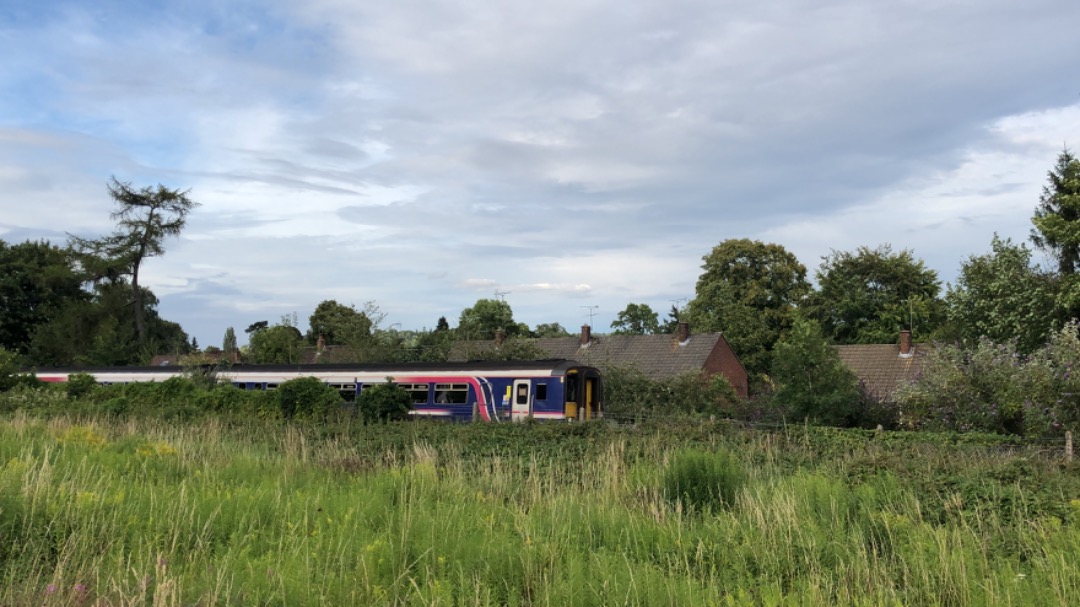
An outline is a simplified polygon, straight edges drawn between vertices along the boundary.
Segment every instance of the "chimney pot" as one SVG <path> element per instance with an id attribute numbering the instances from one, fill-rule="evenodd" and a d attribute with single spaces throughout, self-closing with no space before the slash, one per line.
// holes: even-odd
<path id="1" fill-rule="evenodd" d="M 501 347 L 506 337 L 506 333 L 502 328 L 496 330 L 495 335 L 495 347 Z"/>
<path id="2" fill-rule="evenodd" d="M 591 327 L 587 324 L 581 326 L 580 346 L 588 345 L 591 341 Z"/>

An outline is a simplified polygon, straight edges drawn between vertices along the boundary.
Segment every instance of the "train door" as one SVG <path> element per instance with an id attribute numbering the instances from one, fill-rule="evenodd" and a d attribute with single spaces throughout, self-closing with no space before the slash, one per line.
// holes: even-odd
<path id="1" fill-rule="evenodd" d="M 511 414 L 511 420 L 516 421 L 524 420 L 532 415 L 532 396 L 530 382 L 529 380 L 514 380 L 513 385 L 513 396 Z"/>

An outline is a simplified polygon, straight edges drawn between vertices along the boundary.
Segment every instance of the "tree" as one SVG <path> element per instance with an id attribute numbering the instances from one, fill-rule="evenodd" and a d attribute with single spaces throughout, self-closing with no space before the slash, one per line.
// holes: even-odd
<path id="1" fill-rule="evenodd" d="M 406 419 L 413 406 L 411 397 L 407 391 L 393 382 L 391 378 L 387 378 L 386 383 L 369 386 L 365 386 L 357 400 L 357 408 L 365 422 L 383 422 Z"/>
<path id="2" fill-rule="evenodd" d="M 992 251 L 988 254 L 970 257 L 962 263 L 956 285 L 949 285 L 945 298 L 947 306 L 947 321 L 941 332 L 943 337 L 961 340 L 969 347 L 975 347 L 983 337 L 997 343 L 1014 342 L 1021 352 L 1030 353 L 1041 347 L 1057 325 L 1054 312 L 1057 289 L 1054 276 L 1031 264 L 1031 251 L 1022 244 L 1016 245 L 995 235 L 991 243 Z"/>
<path id="3" fill-rule="evenodd" d="M 37 329 L 53 320 L 69 305 L 90 300 L 90 294 L 82 289 L 82 277 L 76 272 L 73 251 L 42 241 L 9 245 L 0 239 L 0 347 L 25 355 L 28 351 L 33 335 Z"/>
<path id="4" fill-rule="evenodd" d="M 827 425 L 850 426 L 857 422 L 858 408 L 861 401 L 857 378 L 841 361 L 835 349 L 829 344 L 817 323 L 811 320 L 799 318 L 794 323 L 789 333 L 775 345 L 771 376 L 777 387 L 772 401 L 800 418 L 807 418 Z"/>
<path id="5" fill-rule="evenodd" d="M 808 299 L 807 314 L 819 322 L 826 337 L 838 344 L 857 344 L 894 343 L 902 329 L 910 329 L 915 337 L 930 335 L 944 320 L 944 303 L 938 296 L 940 285 L 936 272 L 928 268 L 907 249 L 895 254 L 887 243 L 874 249 L 863 246 L 852 252 L 833 251 L 824 258 L 816 274 L 819 289 Z"/>
<path id="6" fill-rule="evenodd" d="M 1076 273 L 1080 267 L 1080 162 L 1066 149 L 1059 154 L 1056 165 L 1048 173 L 1048 184 L 1044 186 L 1039 204 L 1032 219 L 1034 226 L 1031 232 L 1031 238 L 1036 247 L 1050 254 L 1058 261 L 1059 271 L 1062 275 L 1070 275 Z"/>
<path id="7" fill-rule="evenodd" d="M 301 348 L 304 342 L 303 334 L 295 327 L 295 321 L 287 316 L 282 318 L 281 323 L 264 329 L 253 331 L 250 337 L 250 350 L 255 363 L 264 364 L 295 364 L 301 362 Z"/>
<path id="8" fill-rule="evenodd" d="M 154 354 L 165 352 L 185 355 L 190 349 L 188 337 L 178 324 L 159 318 L 156 307 L 159 300 L 146 288 L 139 298 L 143 303 L 147 340 L 143 345 L 139 343 L 131 318 L 130 308 L 135 297 L 131 293 L 132 286 L 124 282 L 97 284 L 89 301 L 73 301 L 59 312 L 53 319 L 37 328 L 29 346 L 28 359 L 37 364 L 64 365 L 74 364 L 100 366 L 146 364 Z"/>
<path id="9" fill-rule="evenodd" d="M 371 339 L 373 325 L 372 320 L 363 312 L 357 310 L 354 306 L 341 304 L 334 300 L 325 300 L 319 304 L 309 318 L 309 329 L 307 335 L 307 341 L 314 345 L 321 335 L 327 345 L 336 345 L 353 344 Z"/>
<path id="10" fill-rule="evenodd" d="M 493 340 L 498 330 L 502 330 L 507 337 L 514 336 L 520 332 L 520 326 L 514 321 L 512 310 L 509 304 L 503 300 L 479 299 L 472 307 L 464 309 L 460 315 L 457 329 L 458 339 L 473 340 Z"/>
<path id="11" fill-rule="evenodd" d="M 654 334 L 660 331 L 658 316 L 647 304 L 630 303 L 623 311 L 619 312 L 616 320 L 610 324 L 611 328 L 615 329 L 614 334 L 625 335 L 637 335 Z"/>
<path id="12" fill-rule="evenodd" d="M 97 239 L 86 239 L 69 234 L 72 247 L 82 253 L 84 267 L 101 278 L 106 277 L 115 282 L 117 275 L 130 276 L 134 301 L 134 321 L 139 344 L 144 346 L 147 342 L 146 318 L 143 297 L 145 292 L 140 286 L 140 272 L 145 259 L 164 254 L 163 242 L 167 238 L 179 235 L 186 223 L 186 216 L 199 205 L 188 198 L 188 191 L 171 190 L 159 184 L 156 188 L 146 187 L 136 189 L 129 183 L 119 181 L 113 176 L 107 186 L 110 195 L 119 206 L 109 217 L 118 222 L 118 228 L 113 234 Z"/>
<path id="13" fill-rule="evenodd" d="M 719 244 L 704 258 L 703 271 L 697 282 L 695 297 L 690 303 L 688 314 L 695 331 L 722 331 L 752 376 L 764 374 L 768 370 L 771 350 L 776 342 L 791 325 L 797 305 L 801 303 L 809 291 L 805 267 L 789 252 L 780 245 L 742 239 L 730 239 Z"/>
<path id="14" fill-rule="evenodd" d="M 223 339 L 222 352 L 225 358 L 229 360 L 233 360 L 234 353 L 238 350 L 236 334 L 234 330 L 231 326 L 226 329 Z"/>
<path id="15" fill-rule="evenodd" d="M 566 337 L 571 336 L 569 332 L 557 322 L 545 323 L 538 324 L 532 332 L 533 336 L 539 338 L 545 338 Z"/>

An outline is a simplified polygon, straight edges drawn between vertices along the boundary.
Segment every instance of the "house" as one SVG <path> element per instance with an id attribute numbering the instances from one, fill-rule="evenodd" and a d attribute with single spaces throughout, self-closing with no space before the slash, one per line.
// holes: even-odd
<path id="1" fill-rule="evenodd" d="M 917 379 L 922 371 L 930 346 L 926 344 L 916 344 L 912 342 L 911 331 L 900 331 L 899 344 L 863 344 L 834 346 L 841 360 L 859 379 L 869 397 L 882 402 L 891 401 L 893 394 L 901 384 Z"/>
<path id="2" fill-rule="evenodd" d="M 603 368 L 621 366 L 636 369 L 651 379 L 665 379 L 689 372 L 702 372 L 708 377 L 720 374 L 726 378 L 740 397 L 746 397 L 748 393 L 748 374 L 722 333 L 691 334 L 688 322 L 679 322 L 677 334 L 639 335 L 613 335 L 593 336 L 590 325 L 583 325 L 579 336 L 527 339 L 522 341 L 537 348 L 551 358 L 575 360 L 581 363 Z M 503 346 L 503 337 L 500 333 L 493 342 L 457 342 L 451 350 L 449 360 L 464 361 L 470 358 L 469 354 Z"/>

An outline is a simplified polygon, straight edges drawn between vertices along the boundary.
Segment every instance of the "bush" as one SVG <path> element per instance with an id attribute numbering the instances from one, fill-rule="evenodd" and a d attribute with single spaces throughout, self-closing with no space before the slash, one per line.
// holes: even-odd
<path id="1" fill-rule="evenodd" d="M 663 479 L 665 496 L 673 502 L 681 502 L 684 508 L 698 511 L 709 512 L 733 506 L 739 491 L 746 481 L 746 476 L 739 462 L 727 452 L 717 452 L 685 451 L 676 455 L 668 466 Z"/>
<path id="2" fill-rule="evenodd" d="M 773 398 L 774 404 L 800 419 L 806 418 L 822 424 L 848 427 L 858 422 L 861 399 L 857 378 L 841 361 L 835 349 L 829 345 L 817 323 L 809 320 L 797 319 L 789 333 L 776 345 L 773 353 L 772 376 L 777 385 Z"/>
<path id="3" fill-rule="evenodd" d="M 87 373 L 77 373 L 69 375 L 65 386 L 67 397 L 76 400 L 86 397 L 91 397 L 98 387 L 97 380 L 91 375 Z"/>
<path id="4" fill-rule="evenodd" d="M 724 377 L 717 375 L 710 379 L 705 378 L 699 373 L 687 373 L 661 380 L 650 379 L 639 370 L 622 367 L 611 367 L 604 370 L 604 418 L 619 420 L 638 420 L 676 415 L 717 415 L 727 417 L 737 417 L 744 405 L 734 389 Z"/>
<path id="5" fill-rule="evenodd" d="M 394 384 L 389 377 L 384 384 L 364 387 L 357 400 L 357 407 L 365 422 L 382 422 L 406 419 L 412 407 L 412 401 L 410 395 L 404 389 Z"/>
<path id="6" fill-rule="evenodd" d="M 283 417 L 287 419 L 297 418 L 324 419 L 341 408 L 343 400 L 339 392 L 317 378 L 311 377 L 305 377 L 290 380 L 279 385 L 277 389 L 277 394 Z"/>

